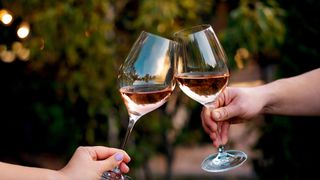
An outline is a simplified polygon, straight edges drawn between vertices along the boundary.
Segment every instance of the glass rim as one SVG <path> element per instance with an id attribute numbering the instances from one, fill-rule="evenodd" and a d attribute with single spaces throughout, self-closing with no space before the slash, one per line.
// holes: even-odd
<path id="1" fill-rule="evenodd" d="M 201 25 L 197 25 L 190 27 L 184 28 L 178 31 L 173 34 L 175 37 L 179 35 L 179 34 L 188 35 L 188 34 L 192 34 L 204 31 L 208 29 L 208 28 L 212 28 L 213 27 L 209 24 L 199 24 Z"/>
<path id="2" fill-rule="evenodd" d="M 150 32 L 148 32 L 144 30 L 142 31 L 141 31 L 140 35 L 146 34 L 146 35 L 158 38 L 163 39 L 168 41 L 176 43 L 175 42 L 175 41 L 171 39 L 158 35 Z"/>

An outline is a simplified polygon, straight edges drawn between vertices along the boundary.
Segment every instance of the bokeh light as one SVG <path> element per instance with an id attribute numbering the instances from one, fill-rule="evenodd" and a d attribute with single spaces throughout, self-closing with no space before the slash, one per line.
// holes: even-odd
<path id="1" fill-rule="evenodd" d="M 13 18 L 12 15 L 9 13 L 10 12 L 4 9 L 3 9 L 1 10 L 0 11 L 0 19 L 3 24 L 7 25 L 11 24 L 12 20 L 13 22 Z"/>
<path id="2" fill-rule="evenodd" d="M 7 50 L 3 51 L 2 51 L 0 55 L 1 58 L 3 62 L 8 63 L 10 63 L 14 61 L 16 56 L 14 52 L 10 51 L 5 51 Z"/>
<path id="3" fill-rule="evenodd" d="M 12 45 L 12 49 L 13 51 L 20 60 L 25 61 L 29 60 L 30 50 L 24 47 L 22 43 L 20 42 L 14 42 Z"/>
<path id="4" fill-rule="evenodd" d="M 24 22 L 22 23 L 21 24 L 18 29 L 17 32 L 18 37 L 22 39 L 26 38 L 29 34 L 30 30 L 30 27 L 28 23 Z"/>

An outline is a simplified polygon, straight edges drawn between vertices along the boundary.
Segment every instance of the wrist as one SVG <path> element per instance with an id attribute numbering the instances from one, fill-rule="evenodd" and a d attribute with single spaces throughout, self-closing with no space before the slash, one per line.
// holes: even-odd
<path id="1" fill-rule="evenodd" d="M 274 103 L 274 99 L 276 96 L 275 89 L 272 84 L 267 84 L 257 87 L 256 91 L 258 92 L 258 98 L 261 104 L 261 112 L 258 113 L 262 114 L 269 114 L 273 112 Z"/>
<path id="2" fill-rule="evenodd" d="M 68 180 L 61 171 L 57 170 L 49 170 L 46 177 L 47 180 L 58 180 L 56 179 L 61 180 Z"/>
<path id="3" fill-rule="evenodd" d="M 279 107 L 281 107 L 281 96 L 285 95 L 282 93 L 291 93 L 283 91 L 282 86 L 282 85 L 285 81 L 282 79 L 280 79 L 264 85 L 264 86 L 261 87 L 261 91 L 262 95 L 261 94 L 263 101 L 263 108 L 262 113 L 269 114 L 277 114 L 279 110 Z"/>

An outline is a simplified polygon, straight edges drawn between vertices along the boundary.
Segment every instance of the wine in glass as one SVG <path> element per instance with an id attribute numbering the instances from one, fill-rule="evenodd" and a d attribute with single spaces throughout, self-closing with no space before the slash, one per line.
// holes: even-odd
<path id="1" fill-rule="evenodd" d="M 174 51 L 176 44 L 174 41 L 143 31 L 135 42 L 123 64 L 121 65 L 118 76 L 119 88 L 120 93 L 128 111 L 129 117 L 129 121 L 128 126 L 124 140 L 120 148 L 124 149 L 133 128 L 138 119 L 144 115 L 158 108 L 166 102 L 173 91 L 175 86 L 174 73 L 175 68 L 174 67 Z M 119 168 L 104 173 L 102 179 L 130 179 L 129 177 L 121 174 Z"/>
<path id="2" fill-rule="evenodd" d="M 228 83 L 229 77 L 229 71 L 226 63 L 227 59 L 225 53 L 212 28 L 211 25 L 200 25 L 185 29 L 174 33 L 174 38 L 178 43 L 177 50 L 177 61 L 175 77 L 181 90 L 188 96 L 208 108 L 213 107 L 214 102 L 219 94 L 224 90 Z M 210 155 L 203 161 L 201 166 L 205 171 L 214 172 L 223 172 L 240 166 L 247 158 L 247 156 L 244 152 L 236 150 L 224 150 L 223 145 L 220 145 L 217 154 Z M 220 131 L 221 124 L 218 124 L 218 131 Z"/>

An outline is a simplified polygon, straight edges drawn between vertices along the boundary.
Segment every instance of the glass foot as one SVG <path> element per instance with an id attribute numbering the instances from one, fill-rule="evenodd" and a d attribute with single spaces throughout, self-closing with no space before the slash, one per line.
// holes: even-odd
<path id="1" fill-rule="evenodd" d="M 123 175 L 120 173 L 119 173 L 112 171 L 108 171 L 104 172 L 101 178 L 101 180 L 131 180 L 131 177 L 127 176 L 128 175 Z"/>
<path id="2" fill-rule="evenodd" d="M 240 166 L 246 161 L 247 157 L 247 156 L 244 152 L 236 150 L 227 150 L 220 153 L 214 154 L 209 156 L 202 162 L 201 167 L 204 170 L 210 172 L 222 172 L 230 170 L 236 168 Z"/>

